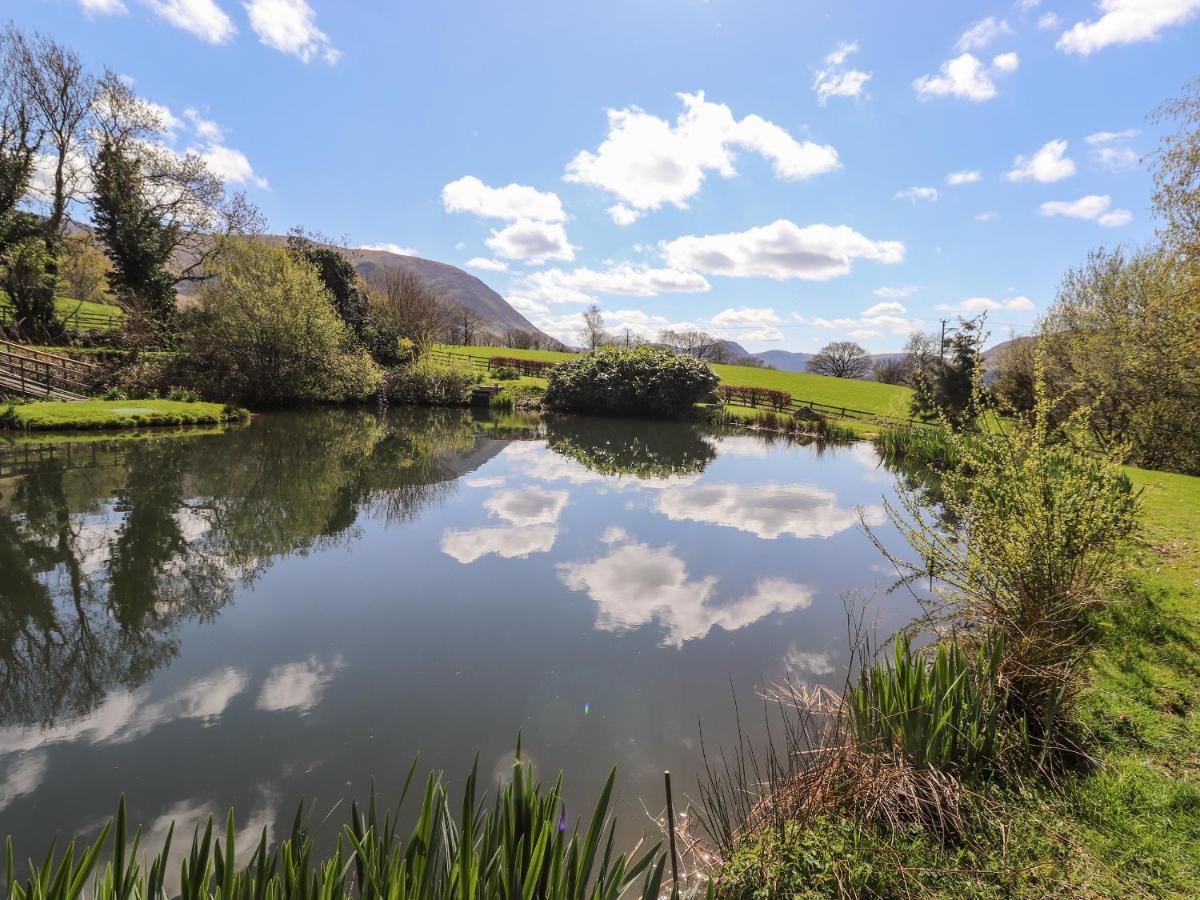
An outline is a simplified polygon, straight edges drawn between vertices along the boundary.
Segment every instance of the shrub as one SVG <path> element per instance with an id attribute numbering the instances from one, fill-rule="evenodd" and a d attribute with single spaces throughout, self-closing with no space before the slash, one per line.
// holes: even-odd
<path id="1" fill-rule="evenodd" d="M 490 357 L 488 363 L 494 377 L 501 377 L 495 374 L 496 368 L 513 370 L 521 375 L 537 377 L 546 377 L 550 370 L 558 363 L 550 360 L 538 360 L 498 355 Z"/>
<path id="2" fill-rule="evenodd" d="M 471 388 L 478 382 L 476 376 L 468 370 L 424 360 L 410 366 L 399 368 L 388 373 L 383 384 L 383 393 L 387 400 L 400 404 L 452 406 L 469 404 Z"/>
<path id="3" fill-rule="evenodd" d="M 533 411 L 541 409 L 545 393 L 545 389 L 539 386 L 526 385 L 507 387 L 491 396 L 489 403 L 490 409 L 503 410 Z"/>
<path id="4" fill-rule="evenodd" d="M 562 410 L 643 416 L 679 416 L 710 395 L 719 382 L 718 377 L 707 364 L 694 358 L 658 348 L 644 346 L 633 348 L 608 347 L 556 365 L 550 370 L 546 401 L 549 407 Z"/>
<path id="5" fill-rule="evenodd" d="M 517 369 L 506 366 L 500 366 L 490 370 L 491 377 L 497 380 L 515 380 L 521 377 L 521 373 Z"/>
<path id="6" fill-rule="evenodd" d="M 313 265 L 281 248 L 253 240 L 233 240 L 214 266 L 214 278 L 200 289 L 202 316 L 193 337 L 192 355 L 213 394 L 256 405 L 277 405 L 301 402 L 336 402 L 368 397 L 378 389 L 382 374 L 338 314 Z"/>

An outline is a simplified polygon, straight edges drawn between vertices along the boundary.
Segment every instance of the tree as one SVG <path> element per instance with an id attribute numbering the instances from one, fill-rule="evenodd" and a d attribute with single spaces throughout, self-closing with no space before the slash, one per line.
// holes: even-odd
<path id="1" fill-rule="evenodd" d="M 18 51 L 13 31 L 0 32 L 0 251 L 34 232 L 35 221 L 31 215 L 21 213 L 19 207 L 28 194 L 36 157 L 41 144 L 41 132 L 35 125 L 30 102 L 18 73 Z"/>
<path id="2" fill-rule="evenodd" d="M 699 359 L 717 362 L 725 362 L 730 360 L 717 358 L 725 348 L 722 342 L 710 335 L 697 329 L 677 330 L 668 329 L 658 332 L 658 343 L 678 353 L 689 355 Z"/>
<path id="3" fill-rule="evenodd" d="M 482 324 L 477 316 L 465 307 L 459 306 L 456 312 L 454 329 L 456 342 L 461 345 L 470 346 L 475 344 L 479 337 Z"/>
<path id="4" fill-rule="evenodd" d="M 939 358 L 919 358 L 913 377 L 914 392 L 910 407 L 914 415 L 923 418 L 942 416 L 955 428 L 970 427 L 982 411 L 979 407 L 981 372 L 980 350 L 985 334 L 983 330 L 984 318 L 970 320 L 960 319 L 957 326 L 951 329 Z"/>
<path id="5" fill-rule="evenodd" d="M 1151 116 L 1155 124 L 1174 122 L 1180 127 L 1176 133 L 1165 136 L 1154 159 L 1155 192 L 1153 197 L 1155 210 L 1164 223 L 1161 234 L 1167 246 L 1195 260 L 1200 252 L 1200 76 L 1186 84 L 1183 96 L 1167 101 Z"/>
<path id="6" fill-rule="evenodd" d="M 224 239 L 254 233 L 262 227 L 259 212 L 241 193 L 227 193 L 223 182 L 196 153 L 177 154 L 157 141 L 164 127 L 155 109 L 139 98 L 111 71 L 102 80 L 100 90 L 102 115 L 98 117 L 99 146 L 92 163 L 92 210 L 94 227 L 114 266 L 109 284 L 119 303 L 136 319 L 160 334 L 173 332 L 176 321 L 176 288 L 179 283 L 205 281 L 217 254 L 234 244 Z"/>
<path id="7" fill-rule="evenodd" d="M 849 341 L 830 342 L 806 362 L 806 370 L 811 373 L 842 378 L 866 378 L 871 371 L 871 362 L 866 350 L 856 343 Z"/>
<path id="8" fill-rule="evenodd" d="M 505 330 L 501 336 L 501 342 L 504 347 L 515 349 L 534 349 L 537 342 L 536 336 L 532 333 L 524 329 L 514 327 L 510 327 Z"/>
<path id="9" fill-rule="evenodd" d="M 587 349 L 593 351 L 608 343 L 610 339 L 605 327 L 602 313 L 597 305 L 593 304 L 582 314 L 582 326 L 579 334 L 583 346 Z"/>
<path id="10" fill-rule="evenodd" d="M 211 394 L 251 404 L 266 406 L 300 402 L 336 402 L 370 396 L 379 386 L 382 374 L 337 313 L 315 267 L 282 248 L 251 239 L 226 239 L 226 245 L 212 263 L 213 278 L 202 285 L 199 295 L 201 310 L 191 349 L 200 377 L 206 380 Z"/>
<path id="11" fill-rule="evenodd" d="M 1013 339 L 997 350 L 993 366 L 994 376 L 991 382 L 991 390 L 1003 409 L 1012 413 L 1026 415 L 1032 413 L 1036 400 L 1038 355 L 1036 338 L 1019 337 Z"/>
<path id="12" fill-rule="evenodd" d="M 288 248 L 292 253 L 306 260 L 316 268 L 319 276 L 332 297 L 335 308 L 343 320 L 360 341 L 369 347 L 372 342 L 371 311 L 367 292 L 357 271 L 347 255 L 347 249 L 333 244 L 329 239 L 317 234 L 309 234 L 297 226 L 288 233 Z"/>
<path id="13" fill-rule="evenodd" d="M 873 368 L 873 374 L 876 381 L 887 384 L 900 385 L 908 384 L 911 378 L 912 366 L 906 355 L 902 355 L 894 357 L 885 358 L 876 362 Z"/>
<path id="14" fill-rule="evenodd" d="M 371 318 L 383 341 L 394 343 L 400 340 L 410 341 L 418 354 L 422 353 L 435 343 L 446 339 L 451 335 L 456 321 L 457 309 L 435 288 L 410 269 L 383 269 L 370 283 Z"/>
<path id="15" fill-rule="evenodd" d="M 65 237 L 59 260 L 60 284 L 68 297 L 85 302 L 104 302 L 107 298 L 108 275 L 112 270 L 112 265 L 96 244 L 93 235 L 87 232 L 74 232 Z"/>

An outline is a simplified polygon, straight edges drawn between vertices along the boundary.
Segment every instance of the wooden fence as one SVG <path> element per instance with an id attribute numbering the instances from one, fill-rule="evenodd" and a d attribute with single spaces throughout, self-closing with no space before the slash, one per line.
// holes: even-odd
<path id="1" fill-rule="evenodd" d="M 26 396 L 68 400 L 83 399 L 101 373 L 100 368 L 93 364 L 6 341 L 0 340 L 0 389 Z"/>

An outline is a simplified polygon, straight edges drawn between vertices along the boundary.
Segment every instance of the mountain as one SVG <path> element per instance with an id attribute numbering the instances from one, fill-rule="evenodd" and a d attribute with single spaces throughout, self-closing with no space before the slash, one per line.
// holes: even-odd
<path id="1" fill-rule="evenodd" d="M 718 343 L 726 352 L 729 357 L 735 360 L 739 360 L 746 357 L 753 356 L 744 347 L 735 341 L 722 339 Z"/>
<path id="2" fill-rule="evenodd" d="M 807 362 L 814 354 L 781 350 L 768 350 L 752 355 L 778 370 L 801 372 L 805 371 Z"/>
<path id="3" fill-rule="evenodd" d="M 472 313 L 492 336 L 499 338 L 509 329 L 522 330 L 538 336 L 549 345 L 557 346 L 559 342 L 539 330 L 497 293 L 477 277 L 451 265 L 419 257 L 396 254 L 388 251 L 359 249 L 350 252 L 355 268 L 364 279 L 369 280 L 383 270 L 407 270 L 413 272 L 448 299 Z"/>

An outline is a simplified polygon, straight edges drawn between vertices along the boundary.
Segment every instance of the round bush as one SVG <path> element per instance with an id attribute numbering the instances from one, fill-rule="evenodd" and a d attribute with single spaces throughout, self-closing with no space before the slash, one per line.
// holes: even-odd
<path id="1" fill-rule="evenodd" d="M 698 402 L 710 396 L 720 379 L 707 364 L 692 357 L 663 349 L 644 346 L 630 349 L 609 347 L 560 363 L 550 370 L 545 404 L 552 409 L 636 416 L 679 416 Z"/>

